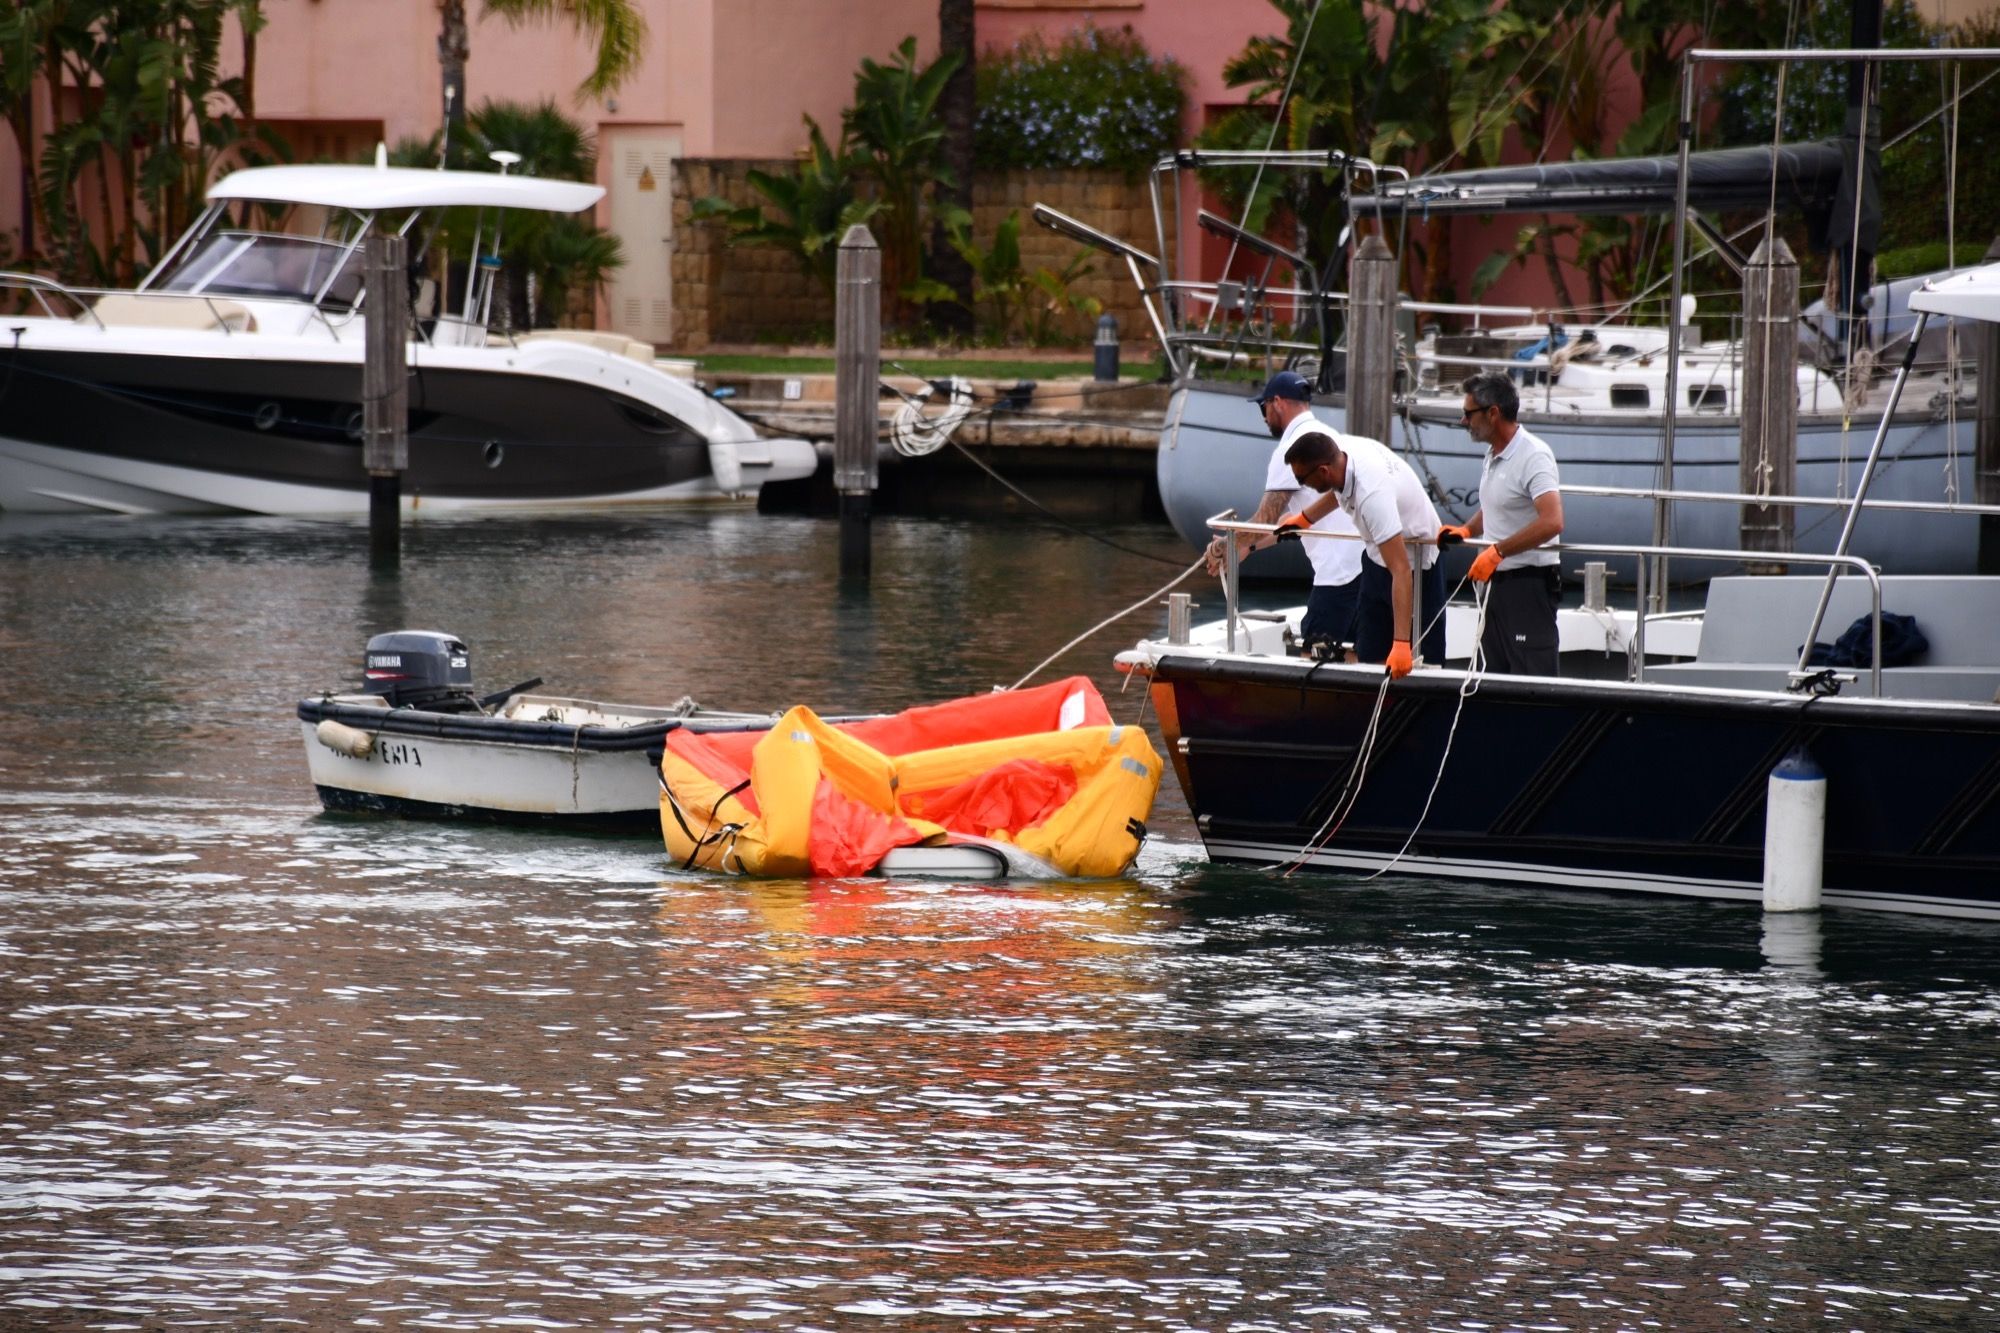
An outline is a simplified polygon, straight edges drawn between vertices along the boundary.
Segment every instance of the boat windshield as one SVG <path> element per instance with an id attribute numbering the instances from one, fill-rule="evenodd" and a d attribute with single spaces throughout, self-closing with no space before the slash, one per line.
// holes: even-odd
<path id="1" fill-rule="evenodd" d="M 339 243 L 295 236 L 229 231 L 210 236 L 159 283 L 162 290 L 194 294 L 223 294 L 255 298 L 318 301 L 322 287 L 327 289 L 323 305 L 350 310 L 358 300 L 363 279 L 357 253 Z M 329 288 L 328 279 L 338 272 Z"/>

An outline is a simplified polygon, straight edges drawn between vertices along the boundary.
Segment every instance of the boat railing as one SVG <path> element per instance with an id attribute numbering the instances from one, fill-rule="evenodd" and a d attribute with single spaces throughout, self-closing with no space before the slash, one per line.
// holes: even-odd
<path id="1" fill-rule="evenodd" d="M 1606 555 L 1633 558 L 1636 574 L 1634 628 L 1626 680 L 1631 683 L 1645 684 L 1645 644 L 1648 567 L 1653 558 L 1682 559 L 1739 565 L 1750 564 L 1801 565 L 1857 574 L 1866 580 L 1870 591 L 1870 655 L 1868 673 L 1870 697 L 1881 697 L 1882 595 L 1879 570 L 1863 558 L 1849 555 L 1788 552 L 1763 552 L 1670 546 L 1564 542 L 1538 548 L 1562 554 Z M 1223 571 L 1228 652 L 1236 652 L 1242 613 L 1240 607 L 1240 558 L 1236 536 L 1276 536 L 1277 526 L 1238 521 L 1232 508 L 1209 518 L 1209 529 L 1225 537 Z M 1362 541 L 1358 534 L 1301 529 L 1298 535 L 1303 539 Z M 1421 600 L 1421 580 L 1411 579 L 1412 625 L 1426 624 Z M 1802 666 L 1786 673 L 1793 687 L 1822 674 Z M 1437 546 L 1434 540 L 1405 539 L 1410 546 Z M 1492 543 L 1475 540 L 1464 543 L 1469 549 L 1484 548 Z M 1417 633 L 1413 647 L 1420 647 L 1422 633 Z"/>
<path id="2" fill-rule="evenodd" d="M 228 336 L 247 330 L 245 300 L 261 308 L 276 306 L 300 309 L 306 325 L 316 320 L 325 326 L 334 341 L 340 341 L 339 329 L 324 308 L 306 299 L 289 296 L 243 296 L 227 293 L 215 294 L 153 289 L 86 287 L 68 285 L 38 275 L 14 272 L 0 272 L 0 291 L 14 290 L 26 293 L 49 319 L 81 322 L 86 316 L 101 332 L 109 329 L 97 305 L 106 298 L 170 307 L 200 306 L 207 314 L 212 327 Z M 51 304 L 51 296 L 74 306 L 76 313 L 67 315 Z"/>
<path id="3" fill-rule="evenodd" d="M 91 300 L 85 299 L 90 289 L 74 288 L 40 275 L 17 272 L 0 272 L 0 291 L 12 291 L 22 293 L 42 309 L 45 316 L 51 319 L 75 319 L 87 313 L 102 331 L 104 324 L 96 315 Z M 79 315 L 61 315 L 49 304 L 51 296 L 67 301 L 78 308 Z"/>
<path id="4" fill-rule="evenodd" d="M 1846 509 L 1855 505 L 1854 497 L 1811 496 L 1604 486 L 1564 483 L 1560 489 L 1565 496 L 1588 496 L 1602 498 L 1654 501 L 1658 500 Z M 1864 510 L 1874 510 L 2000 517 L 2000 505 L 1949 501 L 1863 499 L 1861 506 Z M 1746 558 L 1763 554 L 1745 552 Z"/>

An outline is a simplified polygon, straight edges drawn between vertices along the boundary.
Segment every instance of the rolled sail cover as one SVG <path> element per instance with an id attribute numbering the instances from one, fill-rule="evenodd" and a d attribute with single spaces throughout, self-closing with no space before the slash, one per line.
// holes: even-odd
<path id="1" fill-rule="evenodd" d="M 662 760 L 661 826 L 668 851 L 682 865 L 769 877 L 866 875 L 892 848 L 968 836 L 1007 841 L 1073 876 L 1118 875 L 1135 857 L 1161 778 L 1161 762 L 1141 727 L 1114 725 L 1095 685 L 1079 675 L 1037 688 L 979 695 L 858 722 L 831 724 L 803 706 L 791 709 L 768 732 L 670 733 Z"/>

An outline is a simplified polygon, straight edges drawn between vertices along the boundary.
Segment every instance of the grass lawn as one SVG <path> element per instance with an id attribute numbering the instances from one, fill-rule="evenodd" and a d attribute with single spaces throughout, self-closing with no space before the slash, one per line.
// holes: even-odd
<path id="1" fill-rule="evenodd" d="M 883 374 L 898 374 L 897 363 L 924 377 L 955 375 L 981 379 L 1050 379 L 1064 377 L 1089 377 L 1093 363 L 1087 358 L 1072 357 L 1064 360 L 995 360 L 982 358 L 936 359 L 912 355 L 899 349 L 884 349 L 881 359 Z M 833 356 L 733 355 L 698 356 L 699 372 L 705 375 L 726 374 L 783 374 L 806 375 L 835 373 L 836 363 Z"/>

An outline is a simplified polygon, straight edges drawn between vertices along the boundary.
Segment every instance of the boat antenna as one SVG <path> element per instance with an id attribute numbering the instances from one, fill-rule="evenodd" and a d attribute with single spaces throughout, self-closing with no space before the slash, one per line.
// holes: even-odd
<path id="1" fill-rule="evenodd" d="M 502 236 L 506 211 L 503 207 L 498 210 L 492 247 L 496 260 L 496 271 L 487 275 L 480 313 L 482 324 L 489 318 L 494 284 L 497 280 L 497 258 L 501 251 Z M 497 163 L 502 176 L 506 175 L 509 167 L 520 162 L 522 158 L 520 154 L 509 150 L 492 150 L 488 155 L 489 159 Z M 475 250 L 474 260 L 479 261 Z"/>
<path id="2" fill-rule="evenodd" d="M 448 83 L 444 90 L 445 114 L 440 137 L 440 153 L 436 169 L 445 170 L 448 161 L 449 139 L 451 120 L 451 110 L 458 89 Z"/>

